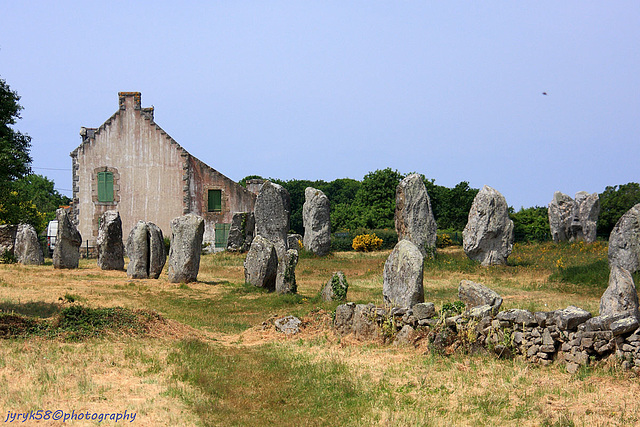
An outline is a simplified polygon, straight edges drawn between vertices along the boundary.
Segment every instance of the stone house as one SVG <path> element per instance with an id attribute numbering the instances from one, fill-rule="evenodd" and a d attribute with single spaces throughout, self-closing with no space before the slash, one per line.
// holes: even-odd
<path id="1" fill-rule="evenodd" d="M 211 248 L 224 248 L 232 218 L 234 212 L 253 212 L 255 198 L 254 194 L 190 154 L 154 122 L 154 108 L 141 108 L 141 92 L 119 92 L 119 109 L 98 128 L 81 128 L 82 143 L 71 153 L 73 177 L 73 205 L 72 216 L 82 236 L 84 245 L 94 246 L 98 235 L 99 222 L 103 213 L 108 210 L 118 210 L 121 216 L 124 240 L 138 220 L 151 221 L 161 228 L 165 237 L 170 235 L 170 222 L 173 218 L 189 213 L 196 213 L 205 219 L 205 229 L 204 242 Z"/>

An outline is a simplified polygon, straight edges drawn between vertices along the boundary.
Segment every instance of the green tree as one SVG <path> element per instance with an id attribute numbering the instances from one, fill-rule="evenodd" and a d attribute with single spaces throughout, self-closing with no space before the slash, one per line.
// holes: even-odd
<path id="1" fill-rule="evenodd" d="M 14 182 L 13 188 L 21 195 L 24 200 L 28 200 L 33 203 L 38 211 L 45 214 L 46 222 L 55 219 L 55 210 L 61 206 L 65 206 L 70 204 L 71 200 L 70 198 L 59 193 L 54 187 L 54 182 L 46 177 L 38 174 L 32 174 L 23 177 Z"/>
<path id="2" fill-rule="evenodd" d="M 16 92 L 11 90 L 4 79 L 0 79 L 0 166 L 0 188 L 6 191 L 10 183 L 31 172 L 30 165 L 32 161 L 30 154 L 31 138 L 12 128 L 17 119 L 21 118 L 20 111 L 24 108 L 17 102 L 21 99 Z"/>
<path id="3" fill-rule="evenodd" d="M 545 241 L 550 240 L 550 228 L 548 216 L 548 208 L 536 206 L 528 208 L 522 208 L 517 212 L 511 212 L 510 217 L 514 224 L 514 237 L 515 241 Z"/>
<path id="4" fill-rule="evenodd" d="M 424 179 L 425 184 L 430 200 L 433 213 L 439 229 L 443 230 L 462 231 L 466 225 L 468 218 L 468 214 L 474 199 L 479 190 L 470 187 L 468 182 L 462 181 L 452 188 L 436 185 L 433 179 Z"/>
<path id="5" fill-rule="evenodd" d="M 387 168 L 382 170 L 378 170 L 368 173 L 364 178 L 355 198 L 354 205 L 356 205 L 358 213 L 358 226 L 370 229 L 394 228 L 395 201 L 396 187 L 405 176 L 398 171 Z"/>
<path id="6" fill-rule="evenodd" d="M 622 215 L 628 211 L 632 207 L 640 202 L 640 184 L 633 182 L 626 184 L 606 187 L 603 193 L 599 194 L 600 206 L 601 207 L 597 225 L 597 233 L 608 236 Z"/>

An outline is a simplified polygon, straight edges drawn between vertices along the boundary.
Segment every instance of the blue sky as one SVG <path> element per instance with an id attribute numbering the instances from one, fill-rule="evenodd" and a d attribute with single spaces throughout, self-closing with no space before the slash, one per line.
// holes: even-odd
<path id="1" fill-rule="evenodd" d="M 493 2 L 369 1 L 274 1 L 4 2 L 0 28 L 0 76 L 22 97 L 23 117 L 15 127 L 31 136 L 34 171 L 52 178 L 63 194 L 71 195 L 70 153 L 80 142 L 79 127 L 98 127 L 117 110 L 117 91 L 141 91 L 143 107 L 154 105 L 156 122 L 191 153 L 234 180 L 253 174 L 284 179 L 362 178 L 369 171 L 389 167 L 404 173 L 417 171 L 447 187 L 467 180 L 472 187 L 493 186 L 516 208 L 548 204 L 557 189 L 572 196 L 578 191 L 601 192 L 606 186 L 640 181 L 640 3 L 629 1 L 608 2 L 576 1 Z"/>

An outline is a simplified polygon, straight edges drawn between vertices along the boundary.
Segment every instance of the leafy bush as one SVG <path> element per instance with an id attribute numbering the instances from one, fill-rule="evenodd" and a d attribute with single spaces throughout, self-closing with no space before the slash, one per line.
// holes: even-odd
<path id="1" fill-rule="evenodd" d="M 436 247 L 438 248 L 442 248 L 453 245 L 453 241 L 448 233 L 444 233 L 442 234 L 437 235 L 436 243 Z"/>
<path id="2" fill-rule="evenodd" d="M 513 221 L 514 225 L 514 241 L 519 242 L 525 241 L 530 242 L 536 241 L 539 242 L 547 241 L 551 239 L 547 207 L 537 207 L 522 208 L 517 212 L 510 213 L 510 217 Z"/>
<path id="3" fill-rule="evenodd" d="M 380 249 L 381 245 L 382 247 L 383 240 L 378 237 L 374 234 L 363 234 L 356 236 L 353 240 L 352 246 L 354 250 L 368 252 Z"/>

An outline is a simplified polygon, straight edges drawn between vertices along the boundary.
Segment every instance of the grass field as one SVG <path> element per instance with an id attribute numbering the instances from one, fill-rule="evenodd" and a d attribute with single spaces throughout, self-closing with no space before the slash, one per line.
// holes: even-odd
<path id="1" fill-rule="evenodd" d="M 0 338 L 0 382 L 0 416 L 4 422 L 8 411 L 51 410 L 106 412 L 136 411 L 135 425 L 148 426 L 340 425 L 360 426 L 381 425 L 493 425 L 592 426 L 640 424 L 640 383 L 634 373 L 622 371 L 614 362 L 583 368 L 575 375 L 567 374 L 561 365 L 542 367 L 517 359 L 501 361 L 489 356 L 459 353 L 444 357 L 419 348 L 355 342 L 351 337 L 338 337 L 331 329 L 331 314 L 338 303 L 321 303 L 317 293 L 335 270 L 343 270 L 350 284 L 349 301 L 382 303 L 382 271 L 388 252 L 361 253 L 343 252 L 320 258 L 302 255 L 297 269 L 298 295 L 278 296 L 244 284 L 243 255 L 223 253 L 203 256 L 197 283 L 168 284 L 165 272 L 159 280 L 128 280 L 124 272 L 99 271 L 94 260 L 82 260 L 78 270 L 54 270 L 51 264 L 42 266 L 0 265 Z M 508 266 L 484 268 L 468 260 L 460 248 L 441 249 L 436 259 L 425 261 L 425 298 L 439 306 L 457 299 L 457 285 L 462 278 L 477 281 L 499 292 L 504 298 L 503 308 L 553 310 L 573 304 L 597 314 L 600 296 L 608 284 L 607 245 L 599 242 L 594 244 L 516 244 Z M 305 321 L 301 334 L 288 338 L 274 331 L 273 319 L 292 313 Z M 115 423 L 77 421 L 70 425 L 111 425 Z M 50 421 L 36 425 L 60 425 Z"/>

